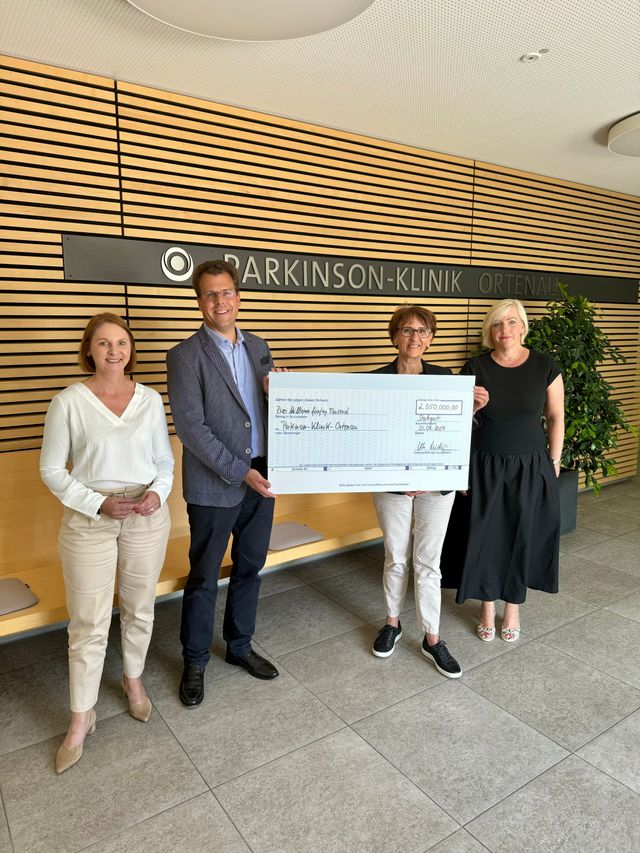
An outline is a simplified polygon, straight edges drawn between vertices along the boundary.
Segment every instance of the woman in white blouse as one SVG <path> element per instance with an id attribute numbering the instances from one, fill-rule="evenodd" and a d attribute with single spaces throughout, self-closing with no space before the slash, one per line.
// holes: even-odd
<path id="1" fill-rule="evenodd" d="M 71 719 L 67 734 L 56 755 L 56 770 L 59 774 L 80 760 L 85 736 L 95 731 L 95 709 L 106 650 L 116 576 L 118 583 L 124 676 L 122 684 L 132 717 L 147 722 L 152 708 L 141 679 L 152 630 L 156 584 L 164 559 L 171 521 L 166 501 L 173 482 L 173 460 L 162 399 L 157 392 L 132 381 L 128 374 L 136 365 L 135 341 L 126 323 L 115 314 L 102 313 L 89 320 L 80 346 L 79 359 L 81 367 L 92 374 L 86 381 L 71 385 L 52 399 L 46 418 L 40 465 L 42 480 L 65 507 L 58 540 L 70 620 L 68 625 Z"/>

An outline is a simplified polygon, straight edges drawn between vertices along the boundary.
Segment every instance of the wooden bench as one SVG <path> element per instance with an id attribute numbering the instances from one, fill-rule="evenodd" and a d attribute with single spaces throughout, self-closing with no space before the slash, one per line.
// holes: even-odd
<path id="1" fill-rule="evenodd" d="M 0 455 L 0 480 L 3 484 L 0 500 L 0 577 L 17 577 L 27 583 L 39 600 L 33 607 L 0 616 L 0 638 L 68 620 L 62 575 L 57 553 L 57 535 L 62 510 L 60 504 L 41 483 L 38 467 L 38 450 Z M 266 564 L 267 569 L 346 549 L 381 537 L 370 494 L 325 494 L 321 495 L 288 495 L 277 498 L 275 522 L 294 521 L 309 525 L 324 535 L 322 540 L 280 551 L 269 551 Z M 176 481 L 169 501 L 172 517 L 172 529 L 165 562 L 157 587 L 157 595 L 172 593 L 183 588 L 188 572 L 188 524 L 185 505 L 181 495 L 180 467 L 181 447 L 175 436 L 171 441 L 176 458 Z M 228 577 L 231 556 L 227 550 L 220 577 Z"/>

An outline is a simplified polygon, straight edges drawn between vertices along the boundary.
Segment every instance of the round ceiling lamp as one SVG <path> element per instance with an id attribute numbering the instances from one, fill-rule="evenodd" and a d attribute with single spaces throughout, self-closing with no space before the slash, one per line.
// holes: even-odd
<path id="1" fill-rule="evenodd" d="M 127 0 L 136 8 L 161 22 L 185 31 L 204 36 L 234 40 L 255 41 L 289 39 L 311 35 L 332 29 L 351 20 L 371 5 L 374 0 L 323 0 L 316 2 L 309 0 L 178 0 Z"/>
<path id="2" fill-rule="evenodd" d="M 613 125 L 609 131 L 608 138 L 608 147 L 611 152 L 620 155 L 640 157 L 640 113 L 636 113 Z"/>

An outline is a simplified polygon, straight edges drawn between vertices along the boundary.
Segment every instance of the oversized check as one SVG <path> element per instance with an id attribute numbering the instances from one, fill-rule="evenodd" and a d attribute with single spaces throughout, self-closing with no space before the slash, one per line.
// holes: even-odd
<path id="1" fill-rule="evenodd" d="M 474 376 L 271 372 L 269 382 L 269 479 L 275 494 L 293 493 L 436 490 L 453 490 L 467 488 L 472 420 Z"/>

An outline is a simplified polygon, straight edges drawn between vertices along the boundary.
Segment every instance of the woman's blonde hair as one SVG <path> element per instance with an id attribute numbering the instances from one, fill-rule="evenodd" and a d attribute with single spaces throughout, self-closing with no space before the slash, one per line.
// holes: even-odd
<path id="1" fill-rule="evenodd" d="M 116 325 L 127 333 L 131 346 L 131 353 L 130 358 L 124 370 L 125 373 L 131 372 L 135 368 L 137 360 L 135 341 L 133 335 L 126 322 L 119 316 L 110 312 L 103 312 L 92 317 L 85 328 L 79 349 L 79 363 L 84 372 L 91 373 L 95 373 L 95 365 L 93 357 L 89 353 L 93 337 L 100 326 L 106 323 L 111 323 Z"/>
<path id="2" fill-rule="evenodd" d="M 515 309 L 524 327 L 521 337 L 520 343 L 523 344 L 529 329 L 528 319 L 524 307 L 520 301 L 516 299 L 505 299 L 499 301 L 489 309 L 484 319 L 482 327 L 482 344 L 485 348 L 494 349 L 494 344 L 491 335 L 491 329 L 494 323 L 501 319 L 510 309 Z"/>

